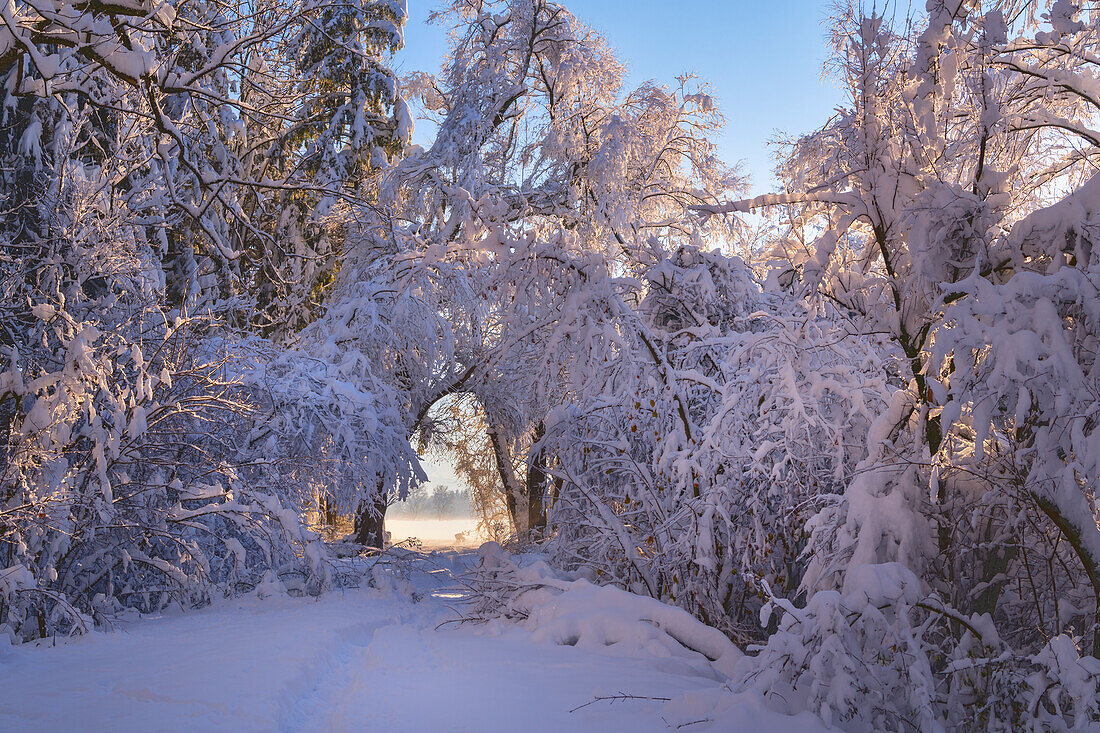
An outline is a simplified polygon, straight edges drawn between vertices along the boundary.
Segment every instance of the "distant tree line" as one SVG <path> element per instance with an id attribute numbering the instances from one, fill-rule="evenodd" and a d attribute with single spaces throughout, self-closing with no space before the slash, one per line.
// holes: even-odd
<path id="1" fill-rule="evenodd" d="M 451 489 L 448 485 L 423 483 L 412 490 L 404 500 L 395 502 L 389 507 L 388 516 L 408 518 L 444 519 L 471 518 L 475 516 L 475 510 L 467 491 Z"/>

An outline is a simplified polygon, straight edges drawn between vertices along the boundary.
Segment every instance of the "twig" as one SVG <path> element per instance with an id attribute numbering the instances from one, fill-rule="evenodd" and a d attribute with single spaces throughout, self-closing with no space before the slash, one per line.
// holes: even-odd
<path id="1" fill-rule="evenodd" d="M 669 702 L 671 698 L 634 695 L 624 693 L 620 693 L 616 695 L 600 696 L 595 697 L 590 701 L 579 706 L 568 712 L 573 713 L 588 706 L 599 702 L 608 701 L 612 703 L 625 700 L 648 700 Z"/>

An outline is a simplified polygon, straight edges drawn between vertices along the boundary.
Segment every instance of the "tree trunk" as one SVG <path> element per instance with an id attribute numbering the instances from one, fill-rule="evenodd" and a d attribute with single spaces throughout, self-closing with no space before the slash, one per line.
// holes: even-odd
<path id="1" fill-rule="evenodd" d="M 545 504 L 545 497 L 547 480 L 546 467 L 546 457 L 544 451 L 540 450 L 531 457 L 528 468 L 526 484 L 526 490 L 528 505 L 528 527 L 532 534 L 543 534 L 547 523 L 547 518 Z M 544 425 L 540 422 L 536 427 L 533 439 L 533 443 L 540 441 L 545 435 Z"/>
<path id="2" fill-rule="evenodd" d="M 528 513 L 522 487 L 514 472 L 509 449 L 505 438 L 491 423 L 487 430 L 493 450 L 497 468 L 504 488 L 506 504 L 516 532 L 521 537 L 526 534 L 528 527 L 527 523 Z"/>
<path id="3" fill-rule="evenodd" d="M 328 493 L 321 493 L 318 497 L 318 512 L 321 518 L 321 523 L 331 527 L 335 525 L 339 517 L 339 512 L 336 504 Z"/>
<path id="4" fill-rule="evenodd" d="M 1058 528 L 1078 557 L 1093 589 L 1093 607 L 1094 615 L 1092 655 L 1100 658 L 1100 559 L 1094 556 L 1085 538 L 1085 533 L 1090 533 L 1095 531 L 1091 517 L 1069 517 L 1056 502 L 1047 496 L 1033 490 L 1031 494 L 1038 506 Z"/>
<path id="5" fill-rule="evenodd" d="M 355 519 L 354 528 L 355 542 L 364 546 L 384 549 L 385 541 L 384 523 L 387 504 L 383 490 L 383 486 L 379 484 L 377 497 L 372 501 L 365 501 L 361 503 Z"/>

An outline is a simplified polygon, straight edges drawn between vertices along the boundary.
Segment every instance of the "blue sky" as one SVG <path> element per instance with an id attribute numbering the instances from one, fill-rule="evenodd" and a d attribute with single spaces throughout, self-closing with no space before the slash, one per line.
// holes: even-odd
<path id="1" fill-rule="evenodd" d="M 770 2 L 736 0 L 564 0 L 567 8 L 602 34 L 628 66 L 630 87 L 649 79 L 670 84 L 679 73 L 692 72 L 711 82 L 728 122 L 720 146 L 726 161 L 741 161 L 751 175 L 755 194 L 772 190 L 772 158 L 767 144 L 776 132 L 803 133 L 822 125 L 842 98 L 831 81 L 823 80 L 821 71 L 827 56 L 824 25 L 829 3 L 822 0 L 774 0 Z M 424 24 L 429 12 L 438 6 L 437 0 L 408 0 L 410 16 L 406 31 L 406 48 L 397 55 L 397 72 L 437 71 L 447 47 L 444 29 Z"/>

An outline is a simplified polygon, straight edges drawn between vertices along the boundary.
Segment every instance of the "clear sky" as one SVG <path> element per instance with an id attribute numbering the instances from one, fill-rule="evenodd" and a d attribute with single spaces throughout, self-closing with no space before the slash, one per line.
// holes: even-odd
<path id="1" fill-rule="evenodd" d="M 840 92 L 821 73 L 827 54 L 824 23 L 830 3 L 826 0 L 613 0 L 564 0 L 563 5 L 606 37 L 629 68 L 629 87 L 650 79 L 669 84 L 681 73 L 694 72 L 712 84 L 728 122 L 720 149 L 727 162 L 741 161 L 751 175 L 755 194 L 771 190 L 773 165 L 768 143 L 776 132 L 805 133 L 823 125 L 840 100 Z M 444 29 L 424 23 L 430 11 L 438 6 L 437 0 L 407 0 L 410 16 L 406 31 L 406 47 L 395 60 L 398 73 L 417 71 L 437 72 L 447 47 Z"/>

